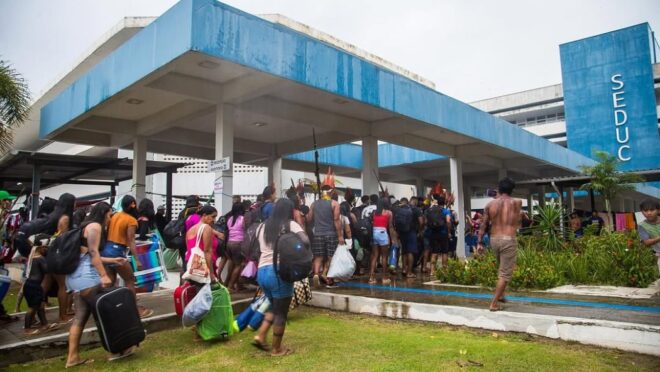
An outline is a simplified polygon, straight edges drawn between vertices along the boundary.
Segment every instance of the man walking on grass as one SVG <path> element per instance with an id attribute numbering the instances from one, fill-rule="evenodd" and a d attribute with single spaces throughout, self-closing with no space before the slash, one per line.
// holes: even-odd
<path id="1" fill-rule="evenodd" d="M 498 278 L 495 293 L 490 305 L 490 311 L 498 311 L 503 309 L 498 305 L 498 301 L 504 302 L 504 293 L 506 286 L 511 279 L 516 262 L 517 243 L 516 238 L 516 232 L 520 225 L 522 201 L 518 199 L 514 199 L 510 196 L 515 186 L 515 182 L 509 178 L 503 178 L 498 185 L 498 197 L 486 205 L 479 230 L 477 250 L 480 255 L 484 249 L 482 240 L 488 226 L 490 226 L 490 243 L 499 265 Z"/>

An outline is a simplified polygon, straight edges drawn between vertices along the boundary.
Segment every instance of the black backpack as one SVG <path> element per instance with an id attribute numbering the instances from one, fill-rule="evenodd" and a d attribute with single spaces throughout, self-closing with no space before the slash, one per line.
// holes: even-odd
<path id="1" fill-rule="evenodd" d="M 61 275 L 70 274 L 74 272 L 79 265 L 81 241 L 83 234 L 81 228 L 74 228 L 57 237 L 52 243 L 48 251 L 47 257 L 47 263 L 48 271 L 52 273 Z"/>
<path id="2" fill-rule="evenodd" d="M 446 219 L 443 213 L 443 208 L 437 205 L 434 205 L 428 209 L 426 213 L 427 221 L 427 225 L 431 228 L 436 230 L 446 226 Z"/>
<path id="3" fill-rule="evenodd" d="M 274 269 L 279 278 L 287 282 L 292 283 L 303 279 L 309 277 L 312 270 L 312 265 L 313 255 L 309 246 L 304 243 L 298 235 L 290 231 L 287 225 L 278 237 L 274 245 L 273 260 Z"/>
<path id="4" fill-rule="evenodd" d="M 402 233 L 406 233 L 412 230 L 413 217 L 413 210 L 409 206 L 405 206 L 394 209 L 394 223 L 396 231 Z"/>
<path id="5" fill-rule="evenodd" d="M 171 220 L 164 228 L 162 234 L 163 239 L 167 247 L 175 249 L 179 249 L 182 245 L 186 245 L 183 236 L 184 236 L 185 224 L 185 218 L 179 218 L 181 219 Z"/>
<path id="6" fill-rule="evenodd" d="M 258 238 L 259 232 L 261 224 L 256 224 L 256 223 L 249 226 L 245 232 L 244 239 L 241 246 L 241 251 L 244 257 L 249 261 L 254 261 L 258 263 L 261 255 L 260 246 Z"/>
<path id="7" fill-rule="evenodd" d="M 29 257 L 32 247 L 28 240 L 30 236 L 42 233 L 50 235 L 54 234 L 57 226 L 57 220 L 53 225 L 53 219 L 49 219 L 48 217 L 43 217 L 28 221 L 21 225 L 14 239 L 14 247 L 23 257 Z"/>

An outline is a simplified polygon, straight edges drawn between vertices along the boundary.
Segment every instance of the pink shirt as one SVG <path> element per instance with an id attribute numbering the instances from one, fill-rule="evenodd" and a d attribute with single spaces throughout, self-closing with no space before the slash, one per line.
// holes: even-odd
<path id="1" fill-rule="evenodd" d="M 227 222 L 228 230 L 229 234 L 228 235 L 228 242 L 242 242 L 244 239 L 244 216 L 238 216 L 234 222 L 234 217 L 230 217 Z"/>
<path id="2" fill-rule="evenodd" d="M 196 237 L 192 237 L 194 238 L 186 239 L 186 248 L 187 246 L 185 257 L 186 262 L 188 262 L 190 258 L 192 248 L 194 248 L 196 241 Z M 217 252 L 216 254 L 218 243 L 218 239 L 213 234 L 212 252 L 213 266 L 214 270 L 218 268 L 216 266 L 217 256 Z M 202 238 L 199 244 L 200 249 L 204 250 L 204 243 Z M 211 228 L 207 224 L 205 228 Z"/>

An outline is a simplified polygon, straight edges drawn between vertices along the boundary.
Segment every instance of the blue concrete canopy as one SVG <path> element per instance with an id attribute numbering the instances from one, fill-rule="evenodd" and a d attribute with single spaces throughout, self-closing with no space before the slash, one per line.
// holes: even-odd
<path id="1" fill-rule="evenodd" d="M 574 172 L 578 171 L 578 165 L 593 164 L 591 159 L 541 138 L 505 121 L 431 89 L 408 78 L 348 53 L 343 50 L 281 25 L 273 23 L 213 0 L 182 0 L 156 20 L 118 48 L 46 105 L 41 111 L 40 138 L 52 138 L 60 131 L 65 130 L 83 115 L 151 75 L 161 72 L 170 63 L 188 53 L 199 53 L 220 59 L 262 73 L 350 99 L 455 136 L 460 135 L 464 143 L 481 143 L 515 156 L 530 158 L 553 167 Z M 447 151 L 447 155 L 461 156 L 456 150 L 462 143 L 458 143 Z M 423 158 L 427 155 L 421 154 L 404 158 L 413 161 Z M 379 131 L 377 121 L 371 129 L 376 137 Z M 400 153 L 389 157 L 400 159 Z M 397 152 L 396 147 L 388 147 L 392 151 Z"/>
<path id="2" fill-rule="evenodd" d="M 379 168 L 384 168 L 394 166 L 411 164 L 446 159 L 446 157 L 439 155 L 412 149 L 392 144 L 380 144 L 378 147 L 378 164 Z M 319 163 L 362 170 L 362 146 L 354 144 L 342 144 L 336 146 L 328 147 L 319 149 Z M 310 162 L 315 162 L 314 150 L 304 152 L 285 156 L 286 159 Z"/>

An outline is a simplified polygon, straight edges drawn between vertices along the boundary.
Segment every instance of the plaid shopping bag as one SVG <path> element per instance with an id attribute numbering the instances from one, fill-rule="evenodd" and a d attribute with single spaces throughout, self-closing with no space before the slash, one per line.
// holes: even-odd
<path id="1" fill-rule="evenodd" d="M 312 293 L 308 277 L 301 280 L 294 282 L 294 291 L 292 299 L 290 305 L 290 311 L 297 307 L 308 302 L 312 299 Z"/>

